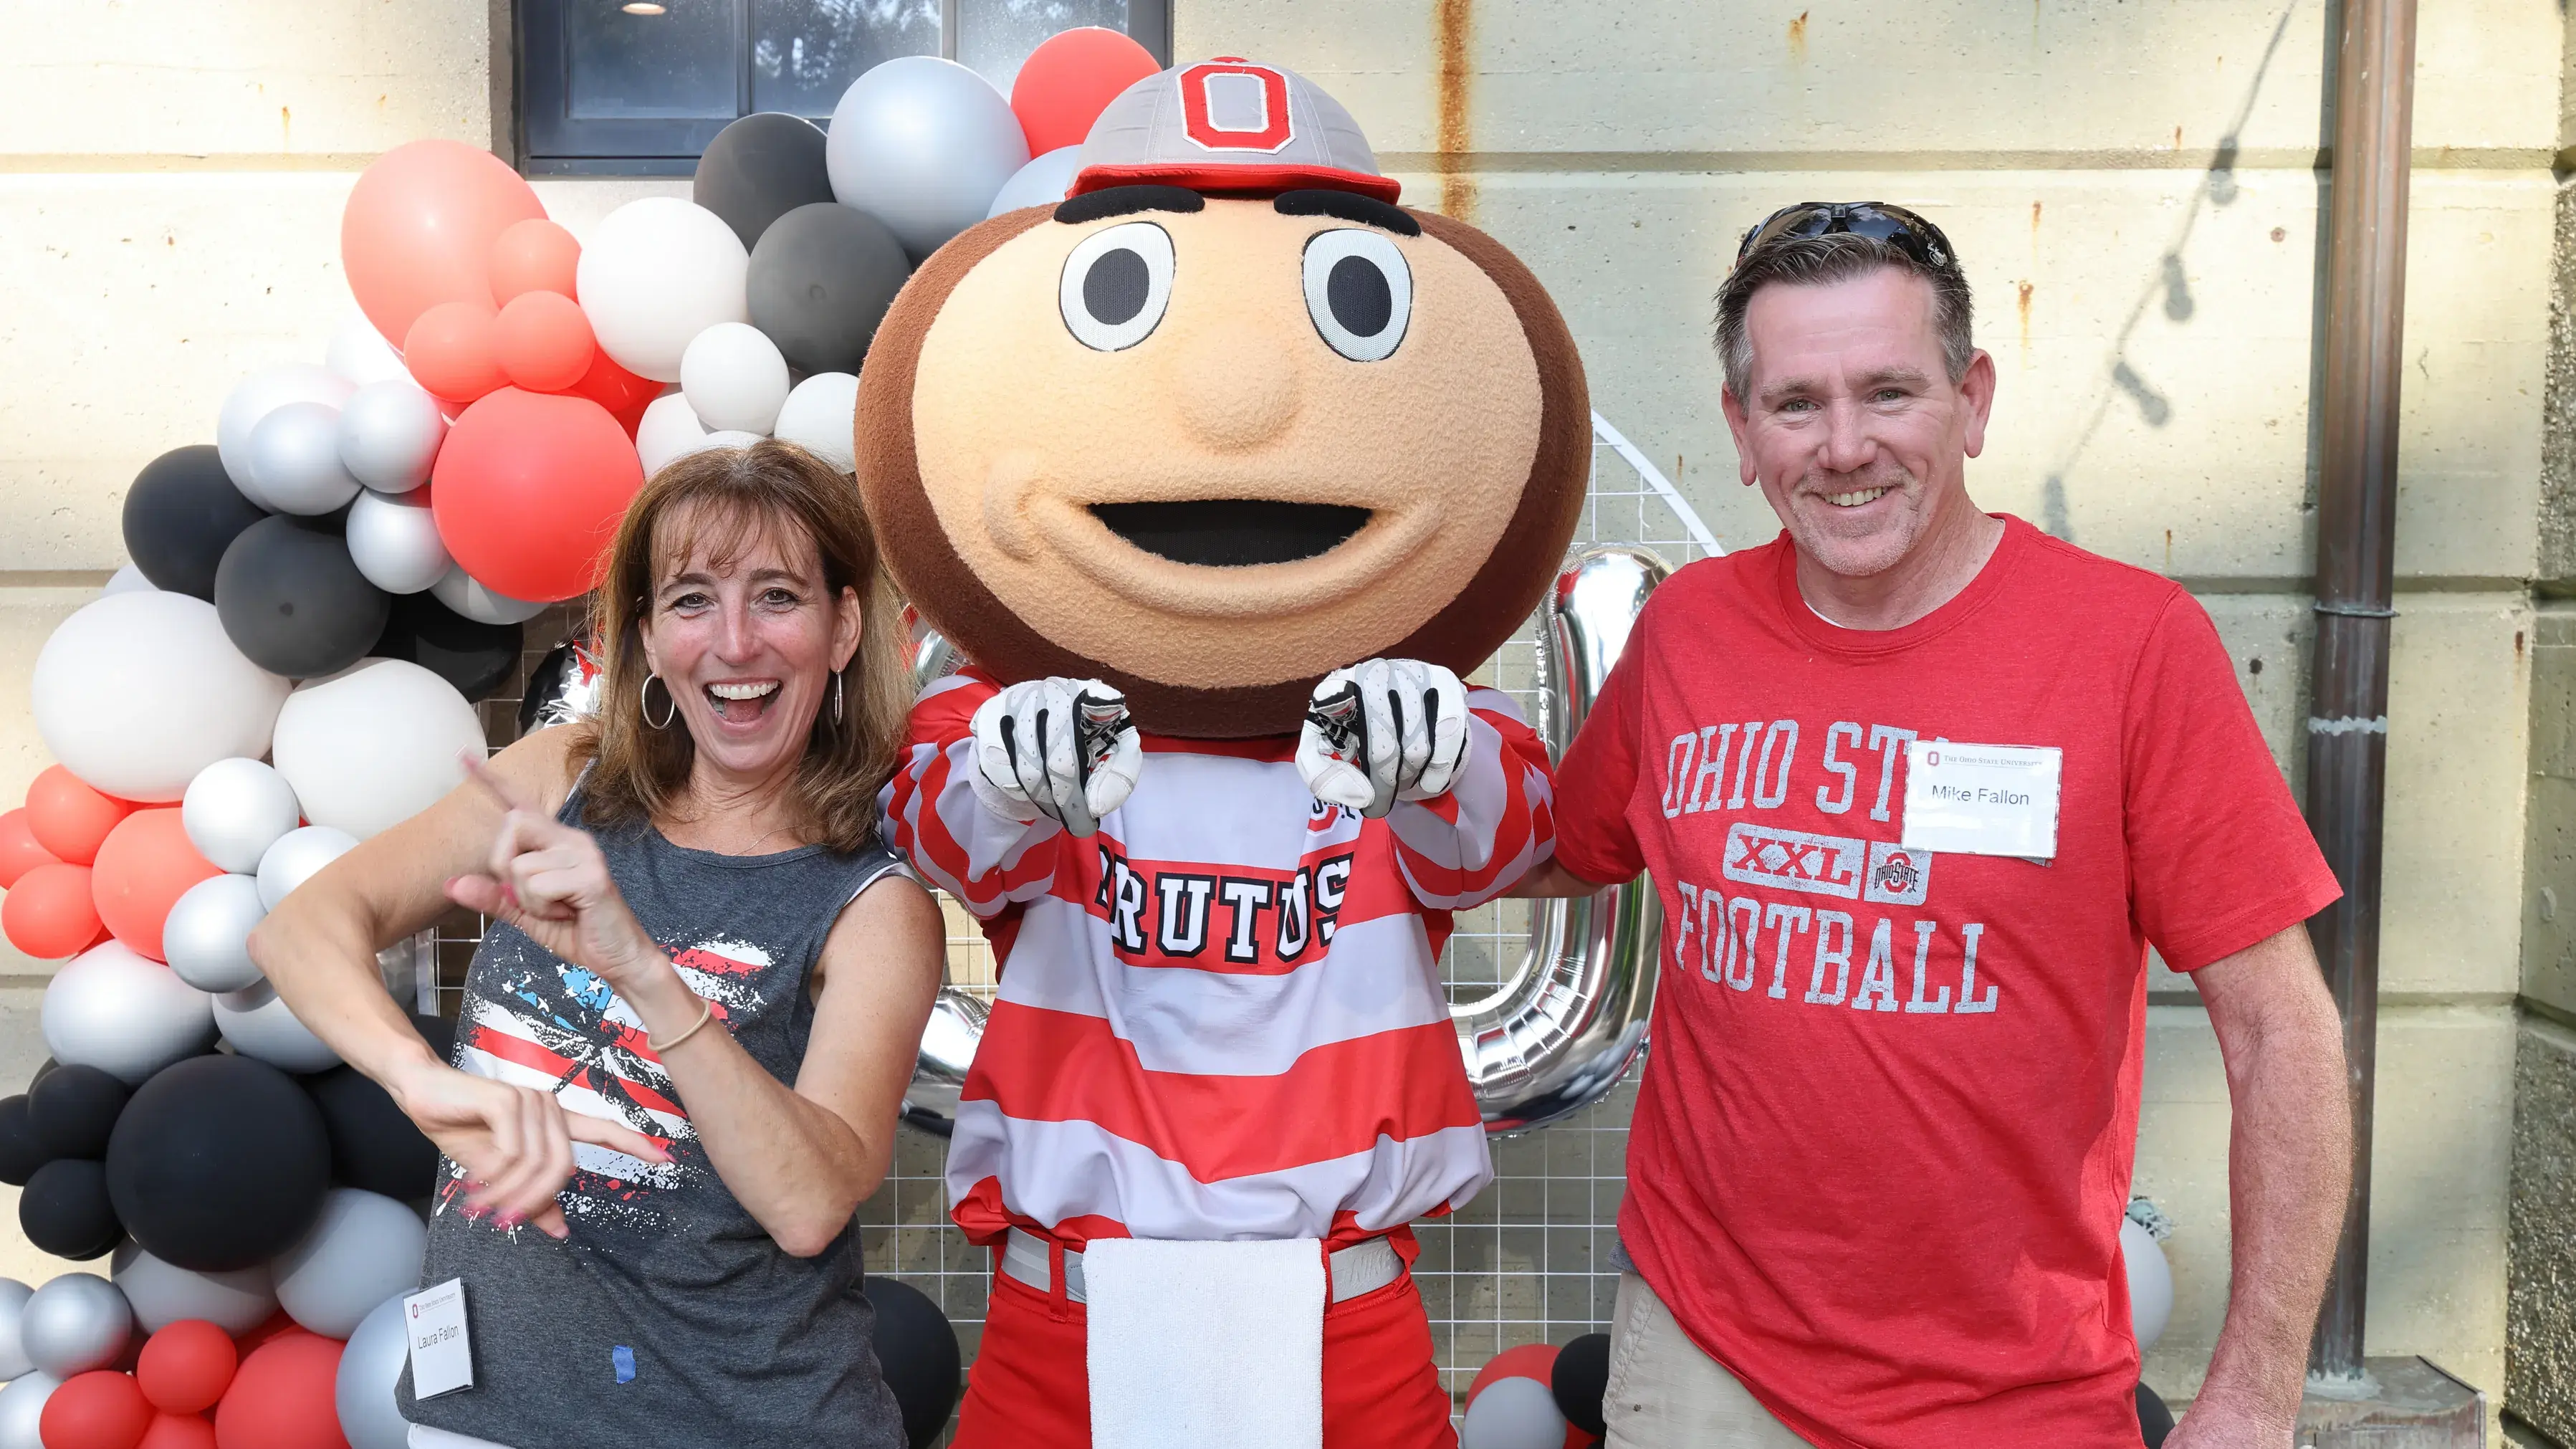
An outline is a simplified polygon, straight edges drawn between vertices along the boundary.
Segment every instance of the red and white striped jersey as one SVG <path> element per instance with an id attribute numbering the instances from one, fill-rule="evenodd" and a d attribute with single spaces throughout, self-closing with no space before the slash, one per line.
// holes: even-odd
<path id="1" fill-rule="evenodd" d="M 1294 736 L 1222 742 L 1143 736 L 1144 764 L 1132 796 L 1086 840 L 1043 818 L 1025 824 L 986 809 L 974 792 L 972 714 L 997 686 L 972 670 L 932 685 L 913 711 L 910 752 L 885 794 L 894 841 L 920 872 L 979 918 L 1000 964 L 1000 989 L 960 1103 L 946 1171 L 954 1218 L 979 1243 L 1019 1224 L 1078 1249 L 1091 1238 L 1358 1240 L 1466 1203 L 1492 1176 L 1486 1144 L 1436 965 L 1454 912 L 1495 897 L 1553 852 L 1552 778 L 1544 748 L 1505 695 L 1471 690 L 1468 757 L 1450 793 L 1371 820 L 1312 798 L 1294 765 Z"/>

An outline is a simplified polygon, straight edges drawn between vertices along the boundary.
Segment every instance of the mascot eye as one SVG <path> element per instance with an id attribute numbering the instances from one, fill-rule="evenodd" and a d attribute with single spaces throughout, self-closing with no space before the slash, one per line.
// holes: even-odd
<path id="1" fill-rule="evenodd" d="M 1412 302 L 1410 269 L 1392 239 L 1376 231 L 1353 228 L 1324 231 L 1309 240 L 1303 256 L 1303 290 L 1310 316 L 1323 339 L 1339 354 L 1356 362 L 1375 362 L 1391 355 L 1405 336 Z"/>
<path id="2" fill-rule="evenodd" d="M 1081 242 L 1066 259 L 1060 285 L 1060 310 L 1072 336 L 1096 351 L 1119 351 L 1143 342 L 1161 320 L 1169 301 L 1174 269 L 1174 247 L 1167 233 L 1153 222 L 1131 222 L 1102 230 Z"/>

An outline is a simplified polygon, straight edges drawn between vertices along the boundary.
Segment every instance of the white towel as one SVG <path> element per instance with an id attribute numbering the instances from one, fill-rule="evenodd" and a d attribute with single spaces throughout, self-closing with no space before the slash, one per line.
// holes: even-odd
<path id="1" fill-rule="evenodd" d="M 1095 1449 L 1320 1449 L 1322 1440 L 1321 1341 L 1326 1284 L 1321 1244 L 1312 1239 L 1247 1242 L 1189 1242 L 1104 1238 L 1088 1242 L 1084 1257 L 1091 1420 Z"/>

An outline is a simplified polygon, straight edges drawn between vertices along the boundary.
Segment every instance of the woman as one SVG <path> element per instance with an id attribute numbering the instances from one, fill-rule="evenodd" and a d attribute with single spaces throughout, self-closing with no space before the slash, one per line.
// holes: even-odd
<path id="1" fill-rule="evenodd" d="M 690 454 L 647 483 L 620 528 L 596 607 L 607 667 L 599 716 L 522 739 L 424 813 L 362 844 L 280 905 L 255 934 L 252 953 L 299 1018 L 387 1091 L 443 1152 L 423 1282 L 463 1278 L 473 1386 L 401 1407 L 415 1423 L 522 1449 L 707 1445 L 901 1446 L 900 1416 L 876 1366 L 852 1212 L 886 1174 L 901 1099 L 942 970 L 940 911 L 876 838 L 876 794 L 892 768 L 911 692 L 873 538 L 849 482 L 790 445 Z M 452 900 L 493 918 L 467 984 L 453 1065 L 438 1060 L 376 978 L 373 951 L 431 923 Z"/>

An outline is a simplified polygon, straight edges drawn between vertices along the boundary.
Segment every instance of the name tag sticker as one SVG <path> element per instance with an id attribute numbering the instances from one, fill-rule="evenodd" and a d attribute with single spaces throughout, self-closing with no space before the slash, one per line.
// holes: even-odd
<path id="1" fill-rule="evenodd" d="M 451 1279 L 405 1298 L 403 1306 L 415 1398 L 424 1400 L 473 1386 L 462 1279 Z"/>
<path id="2" fill-rule="evenodd" d="M 1987 745 L 1919 739 L 1906 743 L 1908 767 L 1901 840 L 1907 849 L 2020 858 L 2043 863 L 2054 860 L 2063 751 L 2055 747 Z"/>

